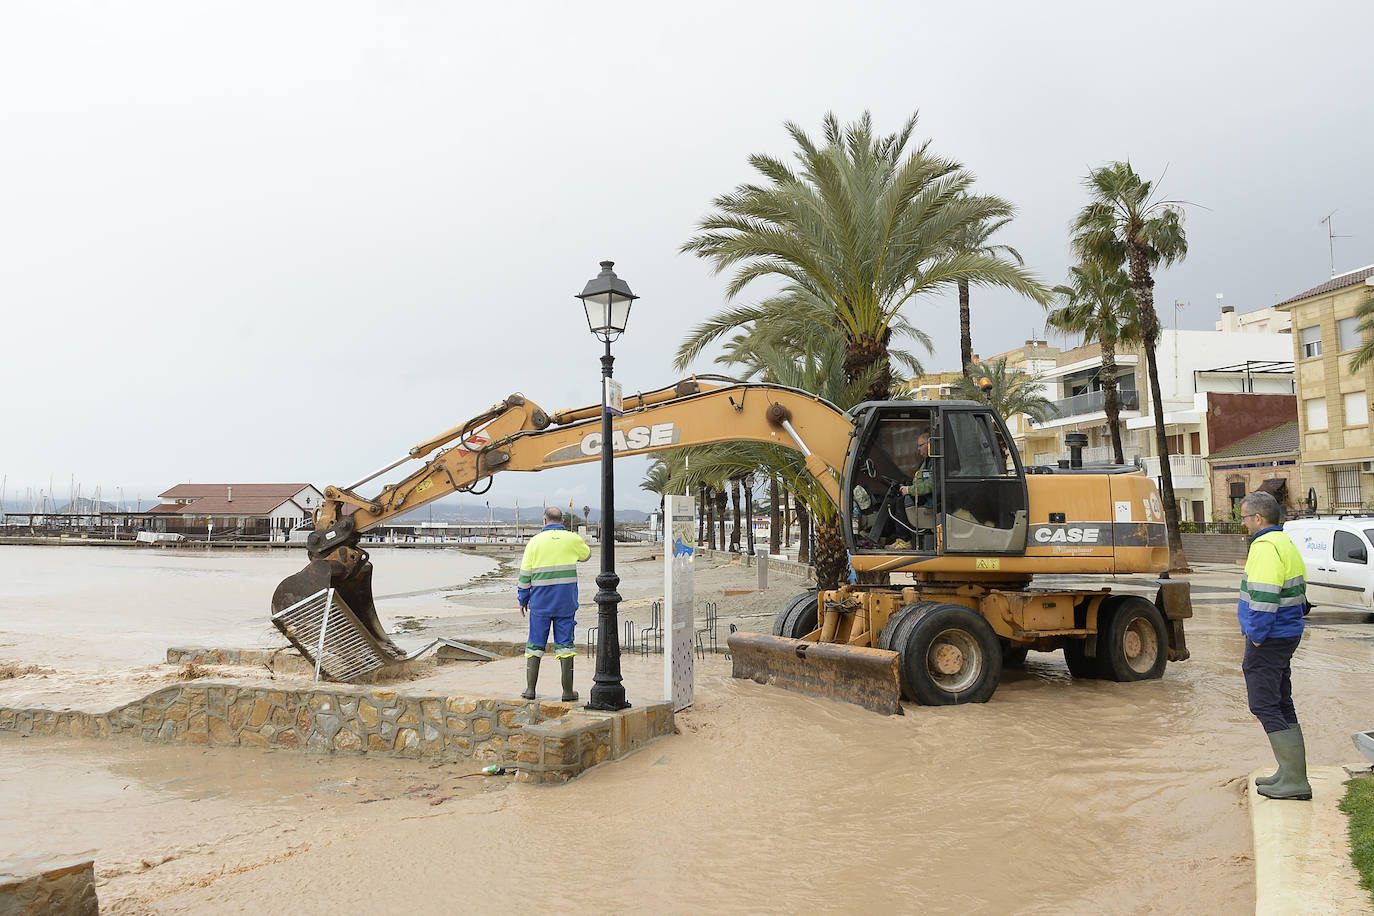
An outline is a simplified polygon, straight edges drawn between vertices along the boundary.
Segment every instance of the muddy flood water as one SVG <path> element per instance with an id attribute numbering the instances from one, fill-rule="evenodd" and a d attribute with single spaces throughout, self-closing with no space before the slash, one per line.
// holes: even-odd
<path id="1" fill-rule="evenodd" d="M 1214 566 L 1194 577 L 1196 614 L 1187 631 L 1193 657 L 1156 681 L 1127 685 L 1070 679 L 1060 655 L 1032 653 L 1024 670 L 1008 670 L 990 703 L 949 708 L 910 706 L 897 718 L 731 679 L 723 655 L 698 661 L 697 705 L 678 716 L 679 733 L 560 787 L 537 787 L 424 762 L 0 735 L 0 858 L 29 851 L 94 851 L 103 912 L 113 913 L 567 912 L 630 912 L 1253 913 L 1252 841 L 1244 792 L 1246 774 L 1269 760 L 1262 732 L 1245 707 L 1233 599 L 1237 570 Z M 157 554 L 96 553 L 112 572 L 92 572 L 77 549 L 49 548 L 42 561 L 65 571 L 55 584 L 37 575 L 38 560 L 14 560 L 15 548 L 0 548 L 0 570 L 16 574 L 0 576 L 0 662 L 23 662 L 23 652 L 92 625 L 101 576 L 128 577 L 128 595 L 147 591 L 184 608 L 231 582 L 253 598 L 227 629 L 245 634 L 267 602 L 257 587 L 295 570 L 299 557 L 211 557 L 213 573 L 189 576 Z M 1295 694 L 1313 765 L 1353 762 L 1349 733 L 1374 724 L 1374 625 L 1318 624 L 1295 660 Z M 162 648 L 175 643 L 176 607 L 147 608 L 136 597 L 119 606 L 128 626 Z M 414 551 L 413 590 L 444 585 L 457 554 Z M 656 569 L 621 567 L 625 596 L 660 594 Z M 748 584 L 751 570 L 699 569 L 697 592 Z M 46 624 L 24 623 L 20 607 L 40 593 Z M 177 631 L 182 640 L 208 644 L 218 638 Z M 627 656 L 626 666 L 661 663 Z M 584 600 L 595 591 L 585 570 Z"/>

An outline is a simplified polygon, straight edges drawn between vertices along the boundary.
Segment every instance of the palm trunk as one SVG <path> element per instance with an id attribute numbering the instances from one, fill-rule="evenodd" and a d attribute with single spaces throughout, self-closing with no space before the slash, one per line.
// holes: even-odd
<path id="1" fill-rule="evenodd" d="M 698 523 L 697 544 L 706 544 L 706 534 L 708 527 L 709 504 L 707 498 L 705 484 L 699 484 L 697 501 L 698 515 Z"/>
<path id="2" fill-rule="evenodd" d="M 818 587 L 823 590 L 837 588 L 847 577 L 848 567 L 846 550 L 838 516 L 834 520 L 816 523 L 816 550 L 813 564 Z"/>
<path id="3" fill-rule="evenodd" d="M 1114 456 L 1114 462 L 1119 465 L 1124 464 L 1124 456 L 1120 433 L 1119 420 L 1121 405 L 1118 389 L 1114 342 L 1103 339 L 1101 343 L 1101 351 L 1105 410 Z"/>
<path id="4" fill-rule="evenodd" d="M 752 474 L 747 476 L 744 481 L 745 525 L 747 550 L 750 556 L 755 555 L 755 537 L 753 525 L 754 511 L 752 489 L 753 491 L 754 479 Z"/>
<path id="5" fill-rule="evenodd" d="M 719 540 L 722 550 L 726 549 L 727 542 L 726 537 L 727 494 L 724 488 L 722 487 L 715 491 L 716 495 L 716 500 L 717 518 L 719 530 Z"/>
<path id="6" fill-rule="evenodd" d="M 770 553 L 775 555 L 781 553 L 781 539 L 782 535 L 780 491 L 776 475 L 769 475 L 770 533 L 769 543 Z"/>
<path id="7" fill-rule="evenodd" d="M 784 551 L 791 546 L 792 540 L 791 533 L 792 519 L 791 494 L 789 490 L 783 489 L 782 494 L 783 503 L 782 510 L 783 541 Z"/>
<path id="8" fill-rule="evenodd" d="M 1132 288 L 1139 308 L 1141 329 L 1144 340 L 1156 435 L 1156 450 L 1160 463 L 1160 479 L 1170 557 L 1170 571 L 1184 572 L 1189 570 L 1181 542 L 1178 508 L 1172 480 L 1155 348 L 1159 333 L 1159 324 L 1153 304 L 1153 282 L 1144 250 L 1132 242 L 1128 247 Z"/>
<path id="9" fill-rule="evenodd" d="M 873 366 L 878 365 L 881 369 L 878 375 L 865 390 L 864 400 L 886 400 L 890 399 L 892 378 L 888 356 L 888 345 L 891 334 L 890 329 L 886 329 L 879 340 L 864 337 L 849 341 L 844 368 L 846 380 L 852 381 L 865 375 Z"/>
<path id="10" fill-rule="evenodd" d="M 810 546 L 809 542 L 810 526 L 810 517 L 802 503 L 798 500 L 795 510 L 798 522 L 799 534 L 798 563 L 808 564 L 810 560 Z"/>
<path id="11" fill-rule="evenodd" d="M 971 378 L 970 367 L 973 361 L 971 342 L 970 301 L 968 280 L 963 279 L 957 280 L 958 294 L 960 330 L 961 362 L 961 370 L 965 376 Z"/>
<path id="12" fill-rule="evenodd" d="M 729 543 L 731 551 L 738 552 L 740 545 L 741 535 L 740 526 L 741 518 L 740 495 L 740 481 L 738 476 L 730 479 L 731 490 L 730 494 L 732 505 L 732 526 Z"/>

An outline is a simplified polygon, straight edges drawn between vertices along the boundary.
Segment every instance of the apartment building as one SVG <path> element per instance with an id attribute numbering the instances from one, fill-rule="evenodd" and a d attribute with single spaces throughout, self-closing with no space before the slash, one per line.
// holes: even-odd
<path id="1" fill-rule="evenodd" d="M 1276 308 L 1290 315 L 1293 329 L 1291 347 L 1296 368 L 1301 460 L 1301 497 L 1313 496 L 1319 510 L 1335 510 L 1374 506 L 1374 444 L 1370 437 L 1368 392 L 1374 385 L 1374 363 L 1355 373 L 1350 372 L 1350 358 L 1362 342 L 1355 313 L 1359 305 L 1374 295 L 1374 265 L 1341 274 L 1279 303 Z"/>
<path id="2" fill-rule="evenodd" d="M 1203 522 L 1228 513 L 1229 506 L 1214 505 L 1213 476 L 1205 457 L 1263 430 L 1292 421 L 1295 408 L 1291 334 L 1259 329 L 1284 325 L 1272 308 L 1240 316 L 1225 311 L 1223 320 L 1230 329 L 1213 331 L 1164 329 L 1156 348 L 1168 459 L 1182 519 Z M 1058 353 L 1054 368 L 1043 374 L 1058 415 L 1048 421 L 1029 425 L 1022 451 L 1034 464 L 1052 464 L 1068 456 L 1063 444 L 1065 433 L 1080 432 L 1089 436 L 1084 461 L 1103 464 L 1112 460 L 1102 384 L 1102 356 L 1096 341 Z M 1116 353 L 1118 391 L 1122 404 L 1121 419 L 1124 460 L 1142 464 L 1147 475 L 1159 478 L 1161 457 L 1157 452 L 1146 359 L 1141 348 L 1126 348 Z"/>

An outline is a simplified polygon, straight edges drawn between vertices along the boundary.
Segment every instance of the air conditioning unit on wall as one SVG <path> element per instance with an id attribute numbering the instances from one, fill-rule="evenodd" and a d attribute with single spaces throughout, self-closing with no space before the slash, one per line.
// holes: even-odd
<path id="1" fill-rule="evenodd" d="M 1374 474 L 1374 460 L 1364 460 L 1359 463 L 1359 472 L 1367 474 Z"/>

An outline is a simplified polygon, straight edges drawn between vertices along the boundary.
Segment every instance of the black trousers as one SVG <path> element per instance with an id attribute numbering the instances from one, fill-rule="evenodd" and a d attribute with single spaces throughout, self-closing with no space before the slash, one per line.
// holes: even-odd
<path id="1" fill-rule="evenodd" d="M 1269 638 L 1256 647 L 1247 637 L 1242 667 L 1245 679 L 1249 709 L 1260 721 L 1266 733 L 1281 732 L 1299 723 L 1292 700 L 1291 675 L 1291 660 L 1301 640 L 1301 635 L 1284 638 Z"/>

